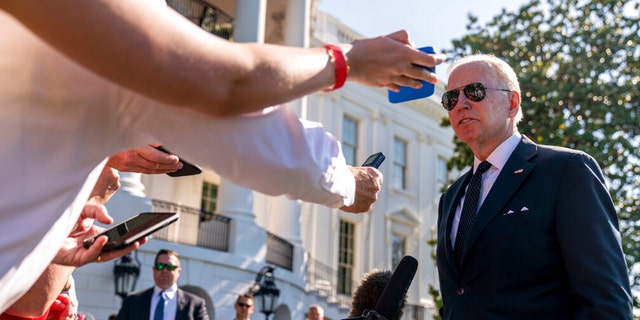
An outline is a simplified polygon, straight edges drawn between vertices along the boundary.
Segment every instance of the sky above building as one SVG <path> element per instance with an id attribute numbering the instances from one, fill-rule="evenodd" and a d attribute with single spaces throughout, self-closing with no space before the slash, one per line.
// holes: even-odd
<path id="1" fill-rule="evenodd" d="M 321 0 L 318 9 L 335 17 L 348 27 L 361 34 L 368 37 L 388 34 L 398 30 L 405 29 L 409 31 L 413 43 L 416 47 L 433 46 L 436 50 L 451 47 L 451 40 L 459 38 L 466 33 L 469 12 L 478 17 L 481 23 L 487 22 L 504 8 L 508 11 L 515 11 L 530 0 L 392 0 Z M 448 64 L 444 63 L 436 68 L 438 76 L 445 81 L 448 75 L 446 71 Z"/>

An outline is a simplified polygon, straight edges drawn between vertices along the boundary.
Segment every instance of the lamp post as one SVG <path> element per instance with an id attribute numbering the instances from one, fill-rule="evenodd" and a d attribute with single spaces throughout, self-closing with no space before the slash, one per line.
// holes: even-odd
<path id="1" fill-rule="evenodd" d="M 123 299 L 131 292 L 135 290 L 136 283 L 140 272 L 140 264 L 137 260 L 137 250 L 136 253 L 136 259 L 132 258 L 130 253 L 122 257 L 115 263 L 113 272 L 115 277 L 115 293 Z"/>
<path id="2" fill-rule="evenodd" d="M 260 300 L 260 312 L 264 313 L 267 320 L 269 319 L 270 314 L 274 313 L 277 305 L 277 300 L 281 291 L 275 286 L 275 278 L 273 274 L 274 267 L 268 266 L 264 266 L 257 274 L 256 279 L 253 285 L 248 292 L 254 295 L 256 302 Z"/>

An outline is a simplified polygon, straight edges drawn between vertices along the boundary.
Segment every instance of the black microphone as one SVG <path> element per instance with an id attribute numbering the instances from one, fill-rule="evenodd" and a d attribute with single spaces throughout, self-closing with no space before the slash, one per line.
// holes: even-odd
<path id="1" fill-rule="evenodd" d="M 394 271 L 388 283 L 382 293 L 374 309 L 378 314 L 388 319 L 392 319 L 398 311 L 411 284 L 413 278 L 417 270 L 418 265 L 418 261 L 414 258 L 410 256 L 404 256 Z"/>
<path id="2" fill-rule="evenodd" d="M 351 308 L 348 315 L 349 319 L 366 319 L 366 314 L 369 310 L 373 310 L 377 302 L 390 279 L 392 274 L 392 270 L 387 270 L 373 269 L 365 274 L 353 293 L 351 303 Z M 401 318 L 401 312 L 399 312 L 400 316 Z"/>
<path id="3" fill-rule="evenodd" d="M 371 320 L 375 319 L 386 320 L 390 320 L 395 319 L 395 317 L 404 304 L 406 293 L 417 270 L 418 262 L 416 259 L 410 256 L 404 256 L 386 283 L 377 301 L 373 310 L 365 310 L 361 317 L 349 318 L 344 320 Z M 388 272 L 383 272 L 376 270 L 364 278 L 359 288 L 356 289 L 352 309 L 350 316 L 354 316 L 353 311 L 358 308 L 365 309 L 359 305 L 367 302 L 359 301 L 359 292 L 364 290 L 366 285 L 370 288 L 375 288 L 382 281 L 387 280 Z"/>

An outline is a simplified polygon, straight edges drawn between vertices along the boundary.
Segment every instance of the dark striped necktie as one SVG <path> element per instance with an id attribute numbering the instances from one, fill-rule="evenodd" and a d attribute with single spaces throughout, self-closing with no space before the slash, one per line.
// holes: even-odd
<path id="1" fill-rule="evenodd" d="M 482 175 L 492 166 L 488 161 L 484 161 L 478 166 L 470 181 L 466 193 L 456 237 L 454 251 L 454 255 L 459 267 L 460 266 L 466 253 L 467 247 L 467 242 L 470 231 L 476 218 L 481 189 Z"/>

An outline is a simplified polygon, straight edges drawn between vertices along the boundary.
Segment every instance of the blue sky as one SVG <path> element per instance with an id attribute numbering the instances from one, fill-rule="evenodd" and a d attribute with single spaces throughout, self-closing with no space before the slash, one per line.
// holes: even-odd
<path id="1" fill-rule="evenodd" d="M 467 16 L 469 12 L 479 17 L 481 23 L 486 22 L 499 13 L 504 7 L 509 11 L 516 11 L 522 5 L 529 2 L 528 0 L 321 0 L 318 9 L 330 14 L 355 31 L 369 37 L 387 34 L 402 29 L 408 29 L 415 47 L 432 46 L 437 49 L 451 47 L 451 40 L 459 37 L 466 33 Z M 437 73 L 442 80 L 446 80 L 446 64 L 437 67 Z"/>

